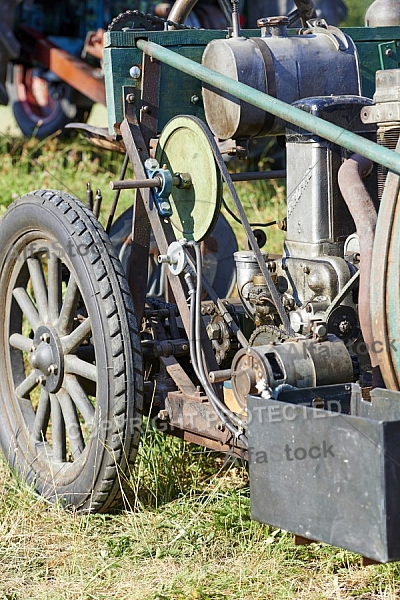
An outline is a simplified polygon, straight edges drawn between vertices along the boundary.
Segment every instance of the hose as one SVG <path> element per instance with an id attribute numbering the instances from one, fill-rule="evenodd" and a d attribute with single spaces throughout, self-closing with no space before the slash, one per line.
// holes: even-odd
<path id="1" fill-rule="evenodd" d="M 385 387 L 380 373 L 378 357 L 376 352 L 372 328 L 372 323 L 370 303 L 370 285 L 372 266 L 372 256 L 377 218 L 377 213 L 372 200 L 362 180 L 371 172 L 373 164 L 370 160 L 357 154 L 353 154 L 340 168 L 338 174 L 338 181 L 340 190 L 355 224 L 360 243 L 360 253 L 361 257 L 359 270 L 360 274 L 358 311 L 360 325 L 364 340 L 368 350 L 373 371 L 373 387 Z"/>
<path id="2" fill-rule="evenodd" d="M 241 431 L 245 426 L 243 420 L 230 410 L 217 396 L 209 381 L 205 371 L 202 357 L 201 338 L 201 309 L 202 275 L 201 252 L 198 244 L 194 244 L 196 259 L 196 285 L 195 288 L 191 276 L 188 272 L 185 277 L 189 289 L 190 305 L 189 344 L 193 368 L 197 377 L 203 388 L 213 408 L 221 422 L 234 437 L 248 448 L 248 442 L 247 438 Z"/>

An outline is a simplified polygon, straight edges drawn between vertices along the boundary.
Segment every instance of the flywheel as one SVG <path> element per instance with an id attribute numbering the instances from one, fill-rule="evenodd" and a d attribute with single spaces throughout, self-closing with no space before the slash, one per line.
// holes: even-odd
<path id="1" fill-rule="evenodd" d="M 388 389 L 400 390 L 400 304 L 399 300 L 400 282 L 400 206 L 399 202 L 400 190 L 400 178 L 395 172 L 389 172 L 384 190 L 378 215 L 372 259 L 370 304 L 372 325 L 374 340 L 374 351 L 377 355 L 381 372 L 385 383 Z M 400 141 L 395 151 L 400 152 Z"/>
<path id="2" fill-rule="evenodd" d="M 214 228 L 220 212 L 222 197 L 222 178 L 214 157 L 210 143 L 211 133 L 203 122 L 195 117 L 187 116 L 178 116 L 167 123 L 161 134 L 156 151 L 156 158 L 159 164 L 167 169 L 173 174 L 181 174 L 189 178 L 189 185 L 178 187 L 174 186 L 169 199 L 173 213 L 171 217 L 171 223 L 178 240 L 183 238 L 199 242 L 208 236 Z"/>

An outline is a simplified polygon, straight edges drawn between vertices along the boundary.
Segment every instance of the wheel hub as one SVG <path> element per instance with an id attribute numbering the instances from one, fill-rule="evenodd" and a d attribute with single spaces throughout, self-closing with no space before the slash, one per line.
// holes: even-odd
<path id="1" fill-rule="evenodd" d="M 55 393 L 60 389 L 63 380 L 64 372 L 64 366 L 62 346 L 58 335 L 55 329 L 48 325 L 42 325 L 36 329 L 33 341 L 32 352 L 30 356 L 30 363 L 36 371 L 38 379 L 48 392 Z"/>

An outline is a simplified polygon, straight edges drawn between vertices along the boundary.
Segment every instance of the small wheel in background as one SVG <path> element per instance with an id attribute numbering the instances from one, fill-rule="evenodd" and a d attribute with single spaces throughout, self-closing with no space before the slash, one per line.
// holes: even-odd
<path id="1" fill-rule="evenodd" d="M 43 139 L 62 129 L 72 121 L 85 122 L 90 114 L 91 102 L 85 98 L 64 82 L 58 80 L 49 72 L 39 68 L 25 67 L 18 63 L 13 69 L 12 80 L 9 86 L 9 92 L 13 113 L 17 123 L 25 137 L 35 136 L 39 139 Z M 79 101 L 84 101 L 84 105 L 80 105 Z"/>
<path id="2" fill-rule="evenodd" d="M 220 298 L 229 298 L 233 292 L 236 281 L 236 275 L 235 262 L 233 256 L 238 249 L 236 237 L 226 218 L 220 213 L 213 231 L 202 243 L 203 267 L 205 275 L 214 290 Z M 112 226 L 110 233 L 110 238 L 119 255 L 120 260 L 128 277 L 131 252 L 131 239 L 133 210 L 131 206 L 121 214 Z M 148 287 L 147 291 L 148 295 L 163 298 L 165 293 L 164 284 L 164 271 L 165 265 L 158 264 L 157 259 L 159 252 L 152 234 L 150 244 Z"/>
<path id="3" fill-rule="evenodd" d="M 107 235 L 92 214 L 77 200 L 65 193 L 45 190 L 28 193 L 9 208 L 0 225 L 0 304 L 2 318 L 0 322 L 0 441 L 4 454 L 12 466 L 47 499 L 90 512 L 107 512 L 121 504 L 130 492 L 129 477 L 139 441 L 141 421 L 143 388 L 141 349 L 131 297 L 122 267 Z"/>

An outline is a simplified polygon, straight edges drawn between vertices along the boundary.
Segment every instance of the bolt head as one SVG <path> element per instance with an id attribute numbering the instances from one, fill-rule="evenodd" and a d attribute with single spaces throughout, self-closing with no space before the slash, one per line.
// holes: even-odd
<path id="1" fill-rule="evenodd" d="M 218 339 L 220 334 L 220 326 L 216 323 L 210 323 L 207 327 L 208 334 L 211 339 Z"/>
<path id="2" fill-rule="evenodd" d="M 45 333 L 41 335 L 40 339 L 42 342 L 49 343 L 50 339 L 50 335 L 47 333 Z"/>
<path id="3" fill-rule="evenodd" d="M 165 212 L 169 211 L 171 207 L 169 202 L 165 200 L 165 201 L 160 202 L 159 206 L 160 210 L 164 211 Z"/>
<path id="4" fill-rule="evenodd" d="M 320 324 L 316 326 L 315 331 L 316 336 L 320 338 L 325 337 L 327 333 L 327 329 L 325 325 L 321 324 Z"/>
<path id="5" fill-rule="evenodd" d="M 137 65 L 135 65 L 131 67 L 129 73 L 131 78 L 137 80 L 141 78 L 141 72 L 142 74 L 141 68 Z"/>
<path id="6" fill-rule="evenodd" d="M 158 419 L 162 421 L 166 421 L 169 420 L 169 415 L 168 410 L 163 409 L 163 410 L 160 411 L 157 416 L 158 416 Z"/>

